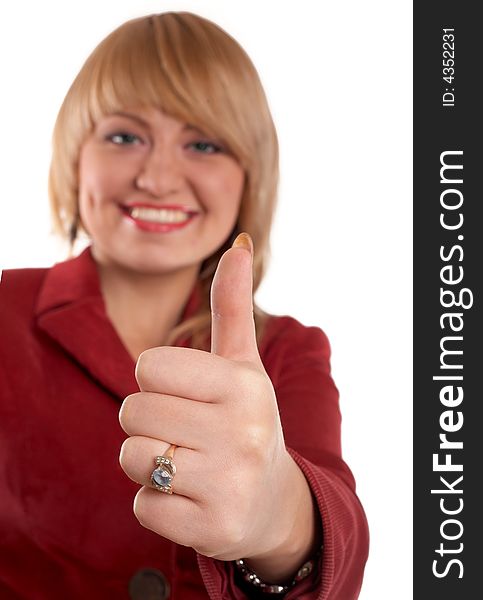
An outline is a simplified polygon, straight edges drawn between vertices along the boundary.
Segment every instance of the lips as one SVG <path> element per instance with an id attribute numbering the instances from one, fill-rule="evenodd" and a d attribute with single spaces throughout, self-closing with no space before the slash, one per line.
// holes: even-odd
<path id="1" fill-rule="evenodd" d="M 138 228 L 144 231 L 165 233 L 185 227 L 198 215 L 198 211 L 185 206 L 176 204 L 162 205 L 150 203 L 133 203 L 129 205 L 121 205 L 120 207 L 126 218 Z"/>

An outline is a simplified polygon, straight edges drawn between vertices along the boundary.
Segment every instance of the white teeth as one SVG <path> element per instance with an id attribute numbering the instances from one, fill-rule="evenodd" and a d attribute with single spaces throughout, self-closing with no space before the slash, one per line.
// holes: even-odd
<path id="1" fill-rule="evenodd" d="M 129 208 L 130 215 L 134 218 L 141 219 L 145 221 L 160 223 L 178 223 L 186 221 L 191 217 L 188 214 L 180 210 L 147 208 L 139 207 Z"/>

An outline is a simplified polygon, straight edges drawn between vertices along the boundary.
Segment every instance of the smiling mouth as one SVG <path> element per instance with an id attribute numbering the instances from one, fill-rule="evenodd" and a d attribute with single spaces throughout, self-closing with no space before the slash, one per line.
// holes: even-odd
<path id="1" fill-rule="evenodd" d="M 196 213 L 193 211 L 187 211 L 178 209 L 156 208 L 135 206 L 133 207 L 123 207 L 124 211 L 132 218 L 138 220 L 155 223 L 173 224 L 186 222 Z"/>
<path id="2" fill-rule="evenodd" d="M 154 233 L 165 233 L 183 228 L 197 216 L 199 212 L 181 205 L 165 205 L 161 207 L 150 205 L 144 205 L 136 204 L 131 206 L 121 205 L 120 207 L 122 211 L 129 220 L 141 230 Z"/>

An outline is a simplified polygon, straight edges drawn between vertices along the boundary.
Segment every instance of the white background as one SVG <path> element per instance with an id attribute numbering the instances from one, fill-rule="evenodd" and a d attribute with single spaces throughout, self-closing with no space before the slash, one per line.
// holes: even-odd
<path id="1" fill-rule="evenodd" d="M 0 267 L 47 266 L 65 257 L 64 250 L 49 234 L 47 183 L 51 131 L 58 108 L 70 84 L 88 54 L 107 33 L 128 18 L 165 10 L 190 10 L 216 21 L 242 44 L 256 64 L 266 89 L 280 138 L 282 175 L 279 210 L 272 236 L 272 266 L 256 298 L 265 309 L 278 314 L 290 314 L 308 325 L 318 325 L 326 331 L 332 344 L 334 377 L 341 393 L 344 457 L 354 472 L 371 529 L 371 551 L 360 600 L 408 600 L 412 595 L 412 463 L 411 271 L 412 15 L 411 2 L 374 0 L 265 2 L 111 0 L 76 3 L 57 0 L 20 2 L 1 4 L 1 144 Z"/>

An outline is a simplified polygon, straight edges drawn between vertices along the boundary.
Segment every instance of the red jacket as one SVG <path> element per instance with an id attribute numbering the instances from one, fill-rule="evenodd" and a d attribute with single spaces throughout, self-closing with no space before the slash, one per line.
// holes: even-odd
<path id="1" fill-rule="evenodd" d="M 118 463 L 119 449 L 126 436 L 118 424 L 118 410 L 124 397 L 138 390 L 134 375 L 134 363 L 106 315 L 94 261 L 88 249 L 78 257 L 46 269 L 25 269 L 5 271 L 0 286 L 0 593 L 2 599 L 92 600 L 169 598 L 176 600 L 238 600 L 249 597 L 238 585 L 232 563 L 207 558 L 144 529 L 133 515 L 132 504 L 138 486 L 127 478 Z M 306 476 L 321 511 L 325 546 L 315 574 L 303 581 L 284 598 L 304 600 L 353 600 L 358 596 L 368 549 L 368 532 L 364 513 L 356 496 L 353 477 L 341 457 L 338 394 L 330 375 L 328 340 L 319 328 L 305 327 L 291 317 L 271 317 L 259 352 L 276 391 L 287 448 Z M 196 299 L 193 293 L 182 318 L 191 314 Z"/>

